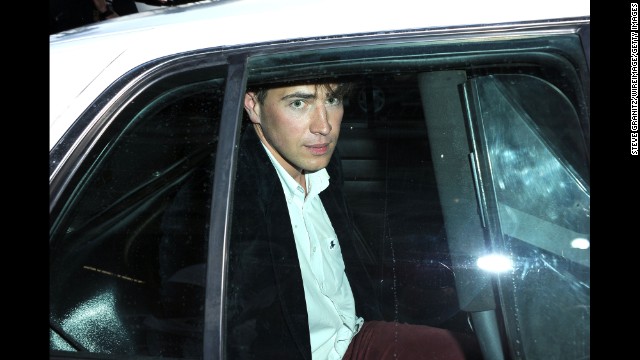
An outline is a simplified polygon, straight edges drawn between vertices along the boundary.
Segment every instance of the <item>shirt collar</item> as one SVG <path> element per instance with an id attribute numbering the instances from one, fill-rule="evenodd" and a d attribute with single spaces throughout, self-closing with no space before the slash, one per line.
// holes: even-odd
<path id="1" fill-rule="evenodd" d="M 287 198 L 297 196 L 301 196 L 303 200 L 305 198 L 304 189 L 297 182 L 278 162 L 265 145 L 261 141 L 261 144 L 275 168 L 283 186 L 283 188 L 287 194 Z M 308 193 L 307 198 L 311 198 L 319 193 L 328 187 L 330 177 L 325 167 L 319 170 L 305 175 L 305 179 Z"/>

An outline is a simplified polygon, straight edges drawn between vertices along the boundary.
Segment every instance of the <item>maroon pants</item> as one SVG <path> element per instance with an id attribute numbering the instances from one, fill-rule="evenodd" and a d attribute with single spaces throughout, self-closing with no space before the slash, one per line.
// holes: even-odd
<path id="1" fill-rule="evenodd" d="M 395 322 L 373 321 L 364 322 L 362 329 L 352 340 L 342 360 L 418 360 L 422 359 L 443 360 L 482 359 L 478 344 L 473 336 L 451 332 L 447 330 L 421 325 L 404 324 Z"/>

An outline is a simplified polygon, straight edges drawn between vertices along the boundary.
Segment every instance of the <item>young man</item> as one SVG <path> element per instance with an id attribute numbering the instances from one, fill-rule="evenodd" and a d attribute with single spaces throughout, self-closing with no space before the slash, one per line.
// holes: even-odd
<path id="1" fill-rule="evenodd" d="M 342 190 L 340 162 L 335 153 L 344 111 L 343 99 L 348 90 L 348 85 L 331 82 L 293 84 L 247 91 L 243 104 L 250 122 L 241 140 L 235 188 L 229 263 L 229 282 L 227 302 L 227 351 L 229 359 L 419 359 L 424 358 L 463 359 L 466 345 L 473 345 L 473 339 L 456 340 L 454 334 L 440 329 L 382 321 L 373 285 L 359 254 L 363 253 L 354 233 L 350 215 Z"/>

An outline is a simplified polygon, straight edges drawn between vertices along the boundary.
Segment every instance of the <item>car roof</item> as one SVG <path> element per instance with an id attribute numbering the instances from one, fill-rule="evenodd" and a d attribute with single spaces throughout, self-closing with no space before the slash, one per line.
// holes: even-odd
<path id="1" fill-rule="evenodd" d="M 92 24 L 50 36 L 50 150 L 70 125 L 106 87 L 124 74 L 141 64 L 162 57 L 198 49 L 247 45 L 294 40 L 330 37 L 354 34 L 372 34 L 392 31 L 471 26 L 551 19 L 589 17 L 591 3 L 587 0 L 558 1 L 554 0 L 525 1 L 511 0 L 453 1 L 427 2 L 423 0 L 400 0 L 377 2 L 362 0 L 225 0 L 219 1 L 207 1 L 142 12 Z"/>

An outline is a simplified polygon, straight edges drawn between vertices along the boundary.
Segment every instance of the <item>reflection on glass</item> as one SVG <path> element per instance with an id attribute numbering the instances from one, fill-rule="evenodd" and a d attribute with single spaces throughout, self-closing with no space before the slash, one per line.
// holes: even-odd
<path id="1" fill-rule="evenodd" d="M 554 86 L 536 77 L 521 75 L 495 75 L 475 79 L 476 113 L 480 128 L 481 155 L 485 160 L 482 172 L 488 206 L 497 210 L 497 218 L 491 217 L 501 234 L 495 234 L 493 241 L 494 250 L 512 256 L 513 270 L 500 275 L 499 282 L 504 303 L 504 316 L 508 331 L 519 339 L 516 355 L 529 359 L 582 359 L 590 357 L 590 192 L 589 188 L 587 150 L 581 140 L 581 129 L 576 111 L 570 101 Z"/>
<path id="2" fill-rule="evenodd" d="M 499 273 L 511 270 L 513 270 L 513 263 L 511 259 L 507 256 L 500 254 L 491 254 L 484 256 L 480 257 L 477 261 L 477 266 L 482 270 L 494 273 Z"/>

